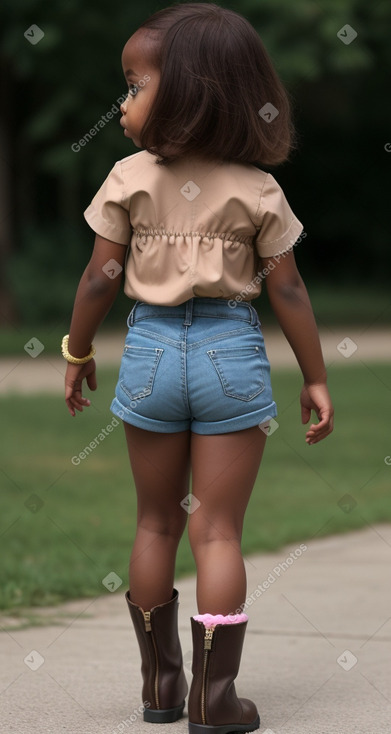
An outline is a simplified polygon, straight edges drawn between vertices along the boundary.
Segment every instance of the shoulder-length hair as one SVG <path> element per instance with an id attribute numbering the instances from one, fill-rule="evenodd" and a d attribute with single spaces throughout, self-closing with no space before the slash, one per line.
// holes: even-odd
<path id="1" fill-rule="evenodd" d="M 148 33 L 148 45 L 152 65 L 159 69 L 161 75 L 159 87 L 141 132 L 140 141 L 143 148 L 160 158 L 156 163 L 165 165 L 181 157 L 188 155 L 272 166 L 287 160 L 290 150 L 294 147 L 294 133 L 288 96 L 257 33 L 250 23 L 240 14 L 212 3 L 187 3 L 174 5 L 155 13 L 138 27 Z"/>

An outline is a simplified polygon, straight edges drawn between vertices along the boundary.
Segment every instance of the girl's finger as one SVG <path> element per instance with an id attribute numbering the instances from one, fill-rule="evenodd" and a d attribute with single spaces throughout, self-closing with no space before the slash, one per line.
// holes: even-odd
<path id="1" fill-rule="evenodd" d="M 311 444 L 316 443 L 322 440 L 332 432 L 333 428 L 333 423 L 332 416 L 328 414 L 317 424 L 312 424 L 306 434 L 306 442 Z"/>
<path id="2" fill-rule="evenodd" d="M 310 418 L 311 416 L 311 410 L 308 408 L 304 406 L 302 406 L 301 409 L 301 419 L 303 424 L 306 424 Z"/>
<path id="3" fill-rule="evenodd" d="M 312 443 L 316 443 L 325 438 L 332 432 L 332 427 L 330 426 L 326 426 L 322 431 L 318 432 L 312 431 L 314 432 L 308 432 L 306 435 L 306 441 L 312 444 Z"/>
<path id="4" fill-rule="evenodd" d="M 84 407 L 90 407 L 90 402 L 87 398 L 79 397 L 74 395 L 69 398 L 66 401 L 72 415 L 75 415 L 74 411 L 75 409 L 82 413 Z"/>
<path id="5" fill-rule="evenodd" d="M 66 402 L 68 409 L 69 413 L 73 416 L 75 415 L 75 412 L 73 407 L 70 401 L 71 400 L 66 400 Z"/>
<path id="6" fill-rule="evenodd" d="M 324 426 L 326 426 L 330 425 L 331 417 L 331 415 L 329 411 L 325 412 L 318 415 L 319 420 L 318 424 L 313 424 L 310 426 L 310 430 L 313 429 L 318 430 L 316 431 L 322 430 Z"/>
<path id="7" fill-rule="evenodd" d="M 325 426 L 319 430 L 315 430 L 310 433 L 310 437 L 313 438 L 317 438 L 322 437 L 329 434 L 331 431 L 329 426 Z"/>

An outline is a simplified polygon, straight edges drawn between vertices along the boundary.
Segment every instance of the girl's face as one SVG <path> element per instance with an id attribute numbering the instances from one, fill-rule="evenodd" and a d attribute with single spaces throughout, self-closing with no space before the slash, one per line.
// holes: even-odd
<path id="1" fill-rule="evenodd" d="M 137 147 L 141 147 L 139 135 L 147 117 L 148 113 L 157 91 L 160 79 L 159 69 L 152 65 L 148 58 L 148 42 L 151 43 L 147 35 L 140 29 L 126 42 L 122 55 L 122 67 L 129 90 L 128 98 L 119 106 L 122 113 L 120 121 L 125 136 L 131 138 Z"/>

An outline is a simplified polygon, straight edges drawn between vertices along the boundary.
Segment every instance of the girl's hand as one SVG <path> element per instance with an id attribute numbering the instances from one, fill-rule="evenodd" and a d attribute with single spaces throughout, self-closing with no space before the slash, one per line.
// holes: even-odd
<path id="1" fill-rule="evenodd" d="M 90 406 L 90 400 L 82 397 L 82 379 L 87 378 L 87 384 L 90 390 L 96 390 L 97 386 L 96 375 L 96 367 L 95 360 L 91 359 L 90 361 L 82 365 L 75 365 L 68 362 L 65 378 L 65 401 L 72 416 L 75 416 L 75 409 L 82 412 L 84 407 Z"/>
<path id="2" fill-rule="evenodd" d="M 319 424 L 312 424 L 306 434 L 306 442 L 310 445 L 318 442 L 328 436 L 333 431 L 333 420 L 334 410 L 326 383 L 311 383 L 313 384 L 304 383 L 300 397 L 302 423 L 305 424 L 310 420 L 311 414 L 311 410 L 314 410 L 319 420 Z"/>

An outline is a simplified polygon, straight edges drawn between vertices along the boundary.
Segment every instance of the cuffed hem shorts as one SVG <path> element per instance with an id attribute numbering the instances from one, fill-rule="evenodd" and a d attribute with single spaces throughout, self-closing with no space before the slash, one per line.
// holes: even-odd
<path id="1" fill-rule="evenodd" d="M 238 302 L 224 299 L 195 297 L 178 306 L 165 306 L 136 301 L 127 320 L 128 329 L 114 398 L 110 407 L 111 411 L 125 422 L 149 431 L 168 433 L 188 430 L 204 435 L 227 433 L 266 423 L 277 415 L 277 407 L 273 399 L 270 378 L 270 367 L 266 352 L 258 314 L 250 302 Z"/>

